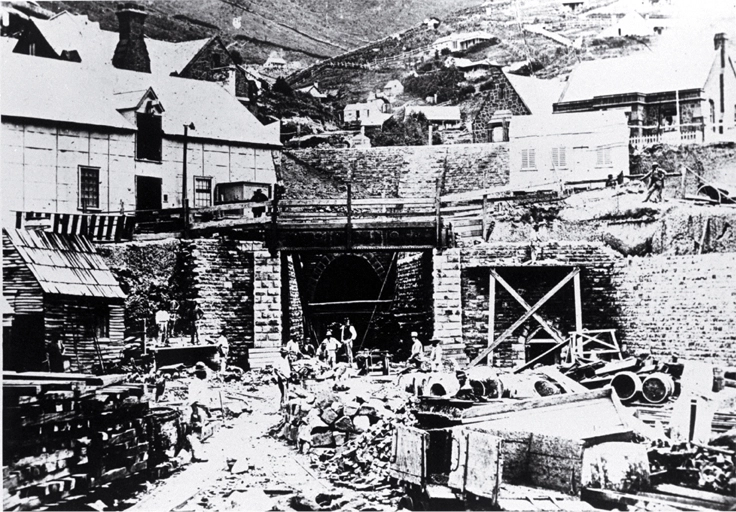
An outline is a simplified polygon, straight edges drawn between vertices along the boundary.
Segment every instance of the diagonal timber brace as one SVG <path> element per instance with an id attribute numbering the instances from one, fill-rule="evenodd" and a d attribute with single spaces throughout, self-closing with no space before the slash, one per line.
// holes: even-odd
<path id="1" fill-rule="evenodd" d="M 494 341 L 494 342 L 482 351 L 469 363 L 469 366 L 475 366 L 486 357 L 501 343 L 510 337 L 514 331 L 532 316 L 550 335 L 556 342 L 561 343 L 566 342 L 562 338 L 537 311 L 550 299 L 566 284 L 580 273 L 580 268 L 576 267 L 532 307 L 493 269 L 490 269 L 491 276 L 508 291 L 524 308 L 526 312 Z M 494 300 L 494 297 L 489 297 L 489 300 Z"/>

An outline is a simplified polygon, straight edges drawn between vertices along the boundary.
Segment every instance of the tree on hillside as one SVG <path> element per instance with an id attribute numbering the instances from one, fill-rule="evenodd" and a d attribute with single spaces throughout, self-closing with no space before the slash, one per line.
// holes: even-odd
<path id="1" fill-rule="evenodd" d="M 293 91 L 291 87 L 288 83 L 283 77 L 276 78 L 276 80 L 271 90 L 276 93 L 281 94 L 285 96 L 293 96 Z"/>
<path id="2" fill-rule="evenodd" d="M 402 121 L 392 117 L 384 123 L 383 130 L 369 135 L 372 146 L 408 146 L 427 145 L 428 141 L 429 127 L 429 123 L 423 113 L 416 113 L 408 116 Z M 433 135 L 433 144 L 442 144 L 441 138 L 436 131 Z"/>
<path id="3" fill-rule="evenodd" d="M 441 103 L 446 101 L 457 100 L 460 88 L 458 84 L 464 80 L 463 73 L 458 70 L 454 67 L 450 67 L 408 78 L 405 84 L 405 92 L 421 98 L 437 95 L 437 102 Z"/>

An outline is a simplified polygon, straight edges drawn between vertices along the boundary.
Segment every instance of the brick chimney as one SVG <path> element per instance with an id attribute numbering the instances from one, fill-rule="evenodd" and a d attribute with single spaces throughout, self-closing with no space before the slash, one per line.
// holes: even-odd
<path id="1" fill-rule="evenodd" d="M 144 38 L 144 22 L 147 15 L 143 6 L 135 3 L 119 4 L 116 14 L 119 22 L 119 41 L 116 47 L 112 62 L 116 68 L 142 72 L 150 73 L 150 60 Z"/>

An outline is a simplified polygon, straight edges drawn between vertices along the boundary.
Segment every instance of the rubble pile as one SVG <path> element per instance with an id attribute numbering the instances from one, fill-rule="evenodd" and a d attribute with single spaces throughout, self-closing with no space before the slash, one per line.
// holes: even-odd
<path id="1" fill-rule="evenodd" d="M 301 393 L 301 397 L 290 400 L 286 405 L 285 419 L 272 431 L 300 447 L 300 451 L 310 454 L 313 466 L 318 468 L 336 484 L 356 490 L 387 491 L 385 498 L 392 493 L 388 486 L 386 470 L 391 457 L 392 435 L 396 424 L 414 425 L 415 420 L 408 407 L 407 397 L 392 386 L 385 386 L 372 394 L 370 398 L 327 391 L 319 393 Z"/>

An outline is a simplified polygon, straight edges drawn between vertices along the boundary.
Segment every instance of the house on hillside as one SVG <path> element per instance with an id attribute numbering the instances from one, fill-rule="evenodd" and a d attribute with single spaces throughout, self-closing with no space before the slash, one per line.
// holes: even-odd
<path id="1" fill-rule="evenodd" d="M 393 101 L 400 95 L 404 93 L 404 87 L 402 83 L 398 80 L 394 79 L 387 82 L 383 89 L 383 94 L 389 101 Z"/>
<path id="2" fill-rule="evenodd" d="M 47 347 L 54 339 L 60 341 L 65 349 L 66 368 L 73 372 L 92 372 L 94 366 L 103 367 L 118 359 L 124 346 L 124 301 L 126 296 L 102 258 L 91 243 L 82 237 L 39 231 L 3 229 L 3 295 L 14 311 L 9 333 L 11 338 L 3 340 L 3 369 L 21 371 L 49 371 L 46 361 Z"/>
<path id="3" fill-rule="evenodd" d="M 633 144 L 660 142 L 707 142 L 717 140 L 736 140 L 735 118 L 736 114 L 736 71 L 730 54 L 731 48 L 726 34 L 720 33 L 713 38 L 713 46 L 691 41 L 684 47 L 672 45 L 654 52 L 643 52 L 628 57 L 582 62 L 574 69 L 561 96 L 554 106 L 554 111 L 561 113 L 606 110 L 621 110 L 628 116 Z"/>
<path id="4" fill-rule="evenodd" d="M 489 79 L 481 85 L 481 94 L 482 100 L 474 112 L 470 113 L 472 121 L 473 142 L 499 142 L 508 141 L 511 117 L 535 114 L 552 114 L 552 104 L 558 99 L 563 87 L 563 83 L 552 80 L 544 80 L 512 74 L 505 71 L 498 65 L 492 65 L 489 69 Z"/>
<path id="5" fill-rule="evenodd" d="M 343 111 L 343 121 L 345 125 L 357 124 L 361 126 L 380 127 L 387 119 L 391 117 L 390 110 L 390 104 L 387 99 L 381 97 L 377 97 L 372 93 L 366 102 L 355 103 L 346 105 Z"/>
<path id="6" fill-rule="evenodd" d="M 265 62 L 262 67 L 265 70 L 270 73 L 279 73 L 285 71 L 287 64 L 286 60 L 276 51 L 272 51 L 268 58 Z"/>
<path id="7" fill-rule="evenodd" d="M 469 81 L 478 79 L 487 76 L 491 68 L 498 65 L 486 59 L 474 62 L 468 59 L 460 58 L 451 58 L 446 60 L 445 64 L 454 66 L 463 73 L 464 79 Z"/>
<path id="8" fill-rule="evenodd" d="M 601 38 L 635 36 L 650 36 L 655 33 L 654 26 L 652 22 L 633 10 L 610 26 L 601 31 L 596 37 Z"/>
<path id="9" fill-rule="evenodd" d="M 432 125 L 440 129 L 458 126 L 461 122 L 461 113 L 459 107 L 455 106 L 407 106 L 405 110 L 405 116 L 422 113 Z"/>
<path id="10" fill-rule="evenodd" d="M 316 82 L 308 86 L 296 89 L 296 91 L 301 93 L 306 94 L 312 97 L 320 100 L 324 100 L 328 98 L 328 93 L 324 92 L 319 88 L 319 84 Z"/>
<path id="11" fill-rule="evenodd" d="M 265 127 L 231 95 L 215 83 L 107 67 L 103 69 L 85 67 L 78 63 L 11 53 L 2 55 L 3 67 L 0 86 L 0 111 L 2 115 L 1 159 L 2 217 L 4 226 L 14 225 L 14 211 L 54 212 L 66 213 L 135 211 L 141 214 L 145 211 L 182 207 L 184 189 L 190 207 L 207 207 L 217 202 L 218 192 L 230 183 L 253 182 L 263 188 L 276 182 L 274 152 L 280 150 L 279 123 Z M 182 184 L 184 138 L 187 131 L 187 171 L 186 190 Z"/>
<path id="12" fill-rule="evenodd" d="M 563 0 L 562 5 L 567 8 L 572 12 L 576 12 L 582 8 L 584 4 L 584 0 Z"/>
<path id="13" fill-rule="evenodd" d="M 492 35 L 486 32 L 480 31 L 474 31 L 476 32 L 458 33 L 454 33 L 438 39 L 431 45 L 436 52 L 442 53 L 443 50 L 448 50 L 451 52 L 466 50 L 480 43 L 493 39 Z"/>
<path id="14" fill-rule="evenodd" d="M 521 189 L 557 184 L 587 184 L 596 183 L 602 187 L 609 176 L 616 177 L 621 173 L 628 173 L 629 163 L 627 118 L 621 111 L 589 112 L 575 114 L 514 116 L 511 121 L 513 128 L 511 132 L 509 146 L 510 186 Z"/>
<path id="15" fill-rule="evenodd" d="M 70 14 L 67 10 L 47 20 L 31 19 L 15 45 L 13 52 L 42 57 L 79 62 L 85 67 L 103 69 L 118 65 L 113 58 L 120 46 L 119 55 L 123 55 L 126 48 L 131 48 L 129 35 L 143 35 L 146 16 L 145 8 L 125 4 L 116 12 L 120 25 L 120 33 L 102 30 L 99 23 L 90 21 L 87 16 Z M 260 91 L 261 79 L 243 66 L 240 57 L 229 51 L 218 35 L 207 39 L 175 43 L 143 37 L 143 45 L 136 47 L 133 54 L 141 55 L 136 70 L 159 75 L 171 75 L 220 83 L 224 88 L 244 104 L 250 104 Z"/>

